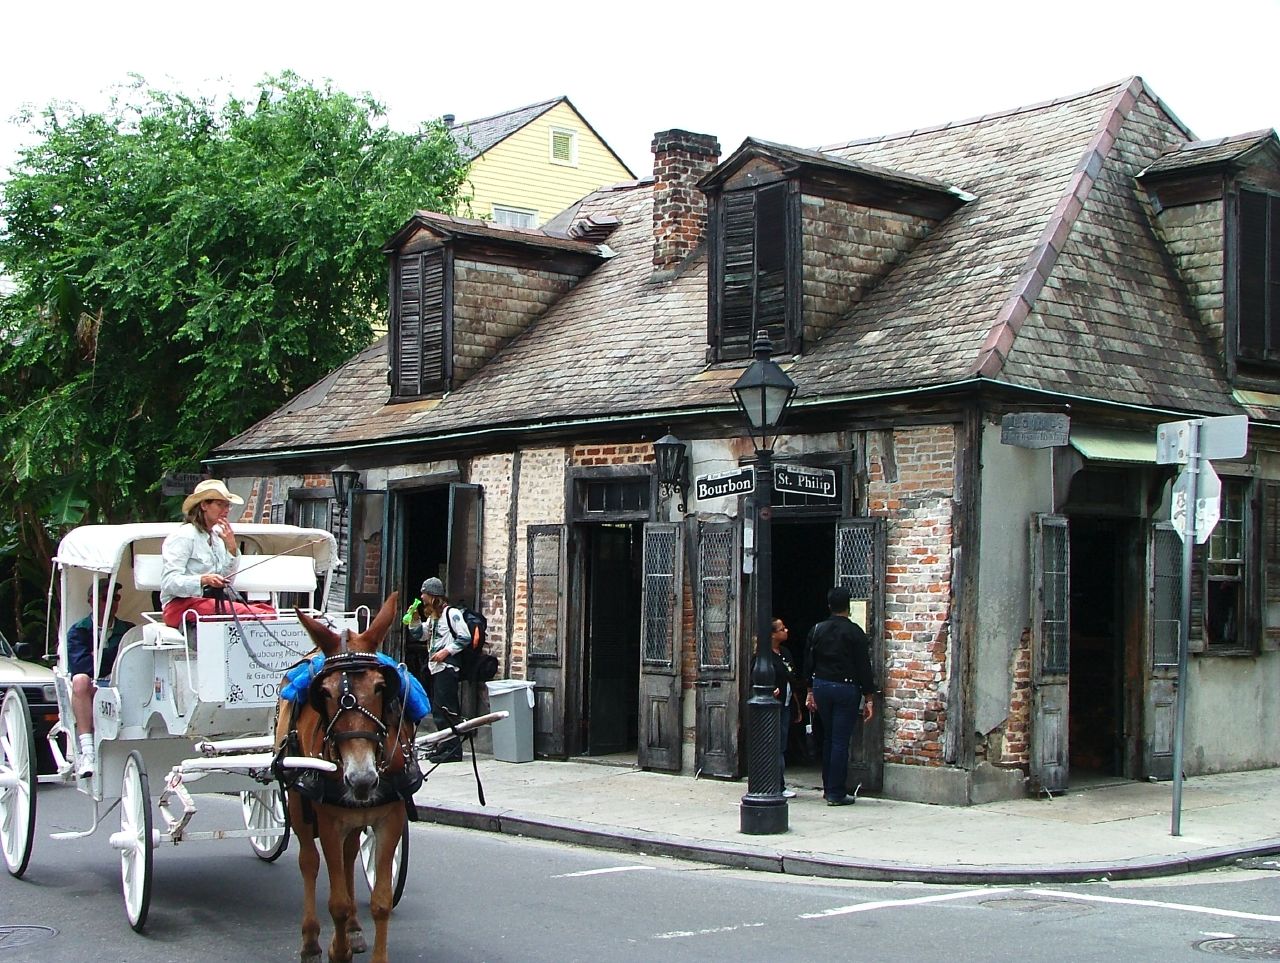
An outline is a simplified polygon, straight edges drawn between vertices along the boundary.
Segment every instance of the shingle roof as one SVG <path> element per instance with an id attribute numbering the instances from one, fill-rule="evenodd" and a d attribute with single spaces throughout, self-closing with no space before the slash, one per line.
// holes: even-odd
<path id="1" fill-rule="evenodd" d="M 1187 138 L 1185 131 L 1138 79 L 1060 100 L 943 127 L 840 145 L 836 157 L 954 186 L 976 197 L 938 225 L 825 337 L 788 366 L 799 387 L 798 403 L 949 386 L 981 379 L 1079 398 L 1166 410 L 1211 413 L 1238 411 L 1220 366 L 1138 206 L 1132 175 Z M 653 278 L 651 183 L 643 181 L 595 193 L 576 205 L 575 218 L 612 214 L 622 223 L 608 240 L 615 253 L 460 388 L 437 400 L 387 406 L 385 345 L 376 345 L 343 367 L 323 401 L 303 411 L 282 410 L 219 449 L 220 454 L 484 432 L 517 432 L 524 427 L 590 419 L 606 421 L 730 405 L 729 388 L 744 364 L 706 364 L 707 264 L 701 255 L 669 281 Z"/>
<path id="2" fill-rule="evenodd" d="M 450 131 L 464 158 L 469 161 L 482 154 L 567 98 L 562 96 L 554 99 L 506 111 L 487 117 L 455 124 Z"/>
<path id="3" fill-rule="evenodd" d="M 1252 151 L 1268 143 L 1277 144 L 1276 131 L 1268 129 L 1206 141 L 1195 141 L 1178 145 L 1165 153 L 1144 169 L 1138 176 L 1142 177 L 1237 161 L 1241 160 Z"/>

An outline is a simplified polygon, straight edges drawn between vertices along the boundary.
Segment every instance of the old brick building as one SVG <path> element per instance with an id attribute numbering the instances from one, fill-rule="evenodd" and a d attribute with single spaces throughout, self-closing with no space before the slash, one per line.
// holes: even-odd
<path id="1" fill-rule="evenodd" d="M 1170 509 L 1173 468 L 1155 463 L 1155 427 L 1180 418 L 1248 414 L 1248 456 L 1222 464 L 1222 522 L 1195 557 L 1186 771 L 1203 772 L 1280 764 L 1272 733 L 1280 719 L 1280 434 L 1280 257 L 1280 145 L 1272 131 L 1201 143 L 1139 79 L 968 121 L 809 151 L 750 138 L 722 161 L 715 138 L 673 129 L 654 136 L 655 177 L 594 192 L 537 231 L 418 213 L 389 241 L 390 335 L 212 455 L 210 466 L 244 496 L 252 516 L 340 526 L 352 606 L 441 574 L 455 598 L 483 606 L 506 674 L 536 683 L 536 749 L 549 756 L 635 752 L 641 766 L 728 777 L 741 774 L 754 579 L 754 507 L 749 496 L 698 497 L 658 489 L 652 442 L 671 431 L 686 443 L 692 477 L 750 465 L 754 452 L 729 391 L 762 329 L 799 389 L 774 460 L 835 473 L 835 497 L 782 494 L 773 512 L 773 600 L 798 640 L 823 613 L 826 589 L 844 583 L 875 642 L 884 709 L 860 737 L 852 779 L 899 798 L 963 803 L 1068 784 L 1090 772 L 1134 779 L 1169 775 L 1180 587 Z M 345 461 L 362 472 L 350 506 L 331 506 L 326 472 Z M 1242 733 L 1218 707 L 1228 703 L 1251 720 Z"/>

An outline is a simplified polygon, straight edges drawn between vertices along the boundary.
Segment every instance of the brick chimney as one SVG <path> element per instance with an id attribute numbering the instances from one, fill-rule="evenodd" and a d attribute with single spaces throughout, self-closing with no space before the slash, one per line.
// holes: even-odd
<path id="1" fill-rule="evenodd" d="M 653 261 L 655 271 L 672 271 L 703 240 L 706 224 L 706 197 L 696 186 L 697 181 L 714 169 L 719 159 L 720 145 L 714 136 L 673 129 L 656 133 L 651 144 L 654 157 L 653 217 L 654 245 Z"/>

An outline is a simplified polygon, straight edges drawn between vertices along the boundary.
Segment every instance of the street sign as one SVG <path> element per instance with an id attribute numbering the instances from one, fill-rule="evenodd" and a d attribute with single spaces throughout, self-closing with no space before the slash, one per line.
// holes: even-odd
<path id="1" fill-rule="evenodd" d="M 695 499 L 700 500 L 753 493 L 755 489 L 755 476 L 753 467 L 749 466 L 736 470 L 695 477 Z"/>
<path id="2" fill-rule="evenodd" d="M 1066 414 L 1035 412 L 1004 413 L 1001 420 L 1001 444 L 1032 449 L 1064 446 L 1068 444 L 1070 432 L 1070 418 Z"/>
<path id="3" fill-rule="evenodd" d="M 1202 544 L 1207 541 L 1220 516 L 1221 483 L 1209 460 L 1202 460 L 1194 516 L 1194 531 L 1188 531 L 1188 512 L 1187 508 L 1193 474 L 1183 471 L 1175 481 L 1172 494 L 1171 520 L 1178 535 L 1185 541 L 1188 535 L 1194 535 L 1195 543 Z"/>
<path id="4" fill-rule="evenodd" d="M 1244 415 L 1197 419 L 1200 426 L 1198 447 L 1200 457 L 1206 459 L 1230 459 L 1243 457 L 1247 450 L 1248 418 Z M 1186 464 L 1190 456 L 1190 430 L 1192 420 L 1160 424 L 1157 430 L 1157 464 Z"/>
<path id="5" fill-rule="evenodd" d="M 209 477 L 206 473 L 167 473 L 162 478 L 161 492 L 163 496 L 185 495 L 192 491 L 195 485 Z"/>
<path id="6" fill-rule="evenodd" d="M 803 495 L 809 495 L 826 498 L 836 498 L 835 470 L 780 465 L 775 468 L 774 477 L 774 487 L 777 491 Z"/>

